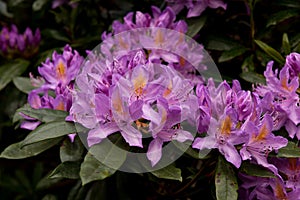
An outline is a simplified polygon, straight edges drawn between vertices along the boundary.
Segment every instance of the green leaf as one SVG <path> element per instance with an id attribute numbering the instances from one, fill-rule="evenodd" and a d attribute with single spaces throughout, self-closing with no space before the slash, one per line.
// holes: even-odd
<path id="1" fill-rule="evenodd" d="M 298 1 L 292 0 L 275 0 L 274 3 L 278 5 L 283 6 L 295 8 L 300 8 L 300 5 Z"/>
<path id="2" fill-rule="evenodd" d="M 204 16 L 202 16 L 195 18 L 190 18 L 186 20 L 186 21 L 188 25 L 188 30 L 186 34 L 187 35 L 191 37 L 194 37 L 202 28 L 205 24 L 207 17 L 207 16 L 202 15 Z"/>
<path id="3" fill-rule="evenodd" d="M 2 90 L 7 84 L 11 82 L 13 78 L 18 76 L 22 74 L 27 68 L 30 63 L 28 61 L 20 59 L 17 59 L 13 61 L 6 64 L 0 68 L 0 90 Z"/>
<path id="4" fill-rule="evenodd" d="M 297 46 L 298 45 L 300 44 L 300 33 L 299 33 L 297 34 L 292 37 L 291 38 L 290 42 L 291 46 L 293 49 L 294 52 L 296 50 L 294 50 Z"/>
<path id="5" fill-rule="evenodd" d="M 48 174 L 40 180 L 36 186 L 36 190 L 46 190 L 55 185 L 60 183 L 63 179 L 64 178 L 49 178 L 49 174 Z"/>
<path id="6" fill-rule="evenodd" d="M 277 62 L 282 65 L 284 65 L 285 61 L 285 60 L 280 53 L 265 43 L 261 41 L 257 40 L 254 40 L 257 45 L 267 54 Z"/>
<path id="7" fill-rule="evenodd" d="M 222 156 L 219 156 L 216 172 L 215 178 L 216 194 L 217 200 L 237 200 L 238 196 L 237 190 L 238 188 L 237 179 L 233 170 L 230 164 L 231 163 L 226 162 Z"/>
<path id="8" fill-rule="evenodd" d="M 37 88 L 35 87 L 31 84 L 30 78 L 24 77 L 15 77 L 14 79 L 13 77 L 13 82 L 16 87 L 21 91 L 27 94 L 33 90 Z"/>
<path id="9" fill-rule="evenodd" d="M 274 25 L 276 25 L 285 20 L 290 19 L 288 18 L 299 16 L 299 10 L 297 9 L 290 9 L 286 10 L 283 10 L 276 13 L 270 16 L 266 26 L 267 27 Z"/>
<path id="10" fill-rule="evenodd" d="M 44 29 L 43 32 L 44 35 L 48 37 L 52 38 L 56 40 L 65 42 L 69 43 L 70 41 L 70 39 L 58 31 L 54 29 Z"/>
<path id="11" fill-rule="evenodd" d="M 116 169 L 113 169 L 103 164 L 97 159 L 92 155 L 89 153 L 87 153 L 82 164 L 81 165 L 80 173 L 80 177 L 82 181 L 82 185 L 84 185 L 93 181 L 100 180 L 102 180 L 110 176 L 116 172 Z"/>
<path id="12" fill-rule="evenodd" d="M 243 162 L 240 168 L 240 171 L 246 174 L 253 176 L 261 177 L 274 178 L 276 177 L 272 172 L 265 168 L 259 165 L 252 164 L 248 162 Z"/>
<path id="13" fill-rule="evenodd" d="M 77 161 L 81 160 L 85 149 L 79 137 L 77 136 L 76 135 L 74 142 L 71 142 L 69 138 L 66 138 L 60 148 L 60 156 L 61 162 L 72 161 Z"/>
<path id="14" fill-rule="evenodd" d="M 221 62 L 229 61 L 230 60 L 241 55 L 247 51 L 248 49 L 244 47 L 236 47 L 238 48 L 234 48 L 227 51 L 222 52 L 221 56 L 220 56 L 218 61 Z"/>
<path id="15" fill-rule="evenodd" d="M 34 156 L 39 154 L 44 151 L 50 148 L 55 145 L 61 141 L 61 138 L 54 138 L 56 139 L 52 139 L 46 140 L 32 144 L 22 147 L 23 143 L 22 141 L 17 143 L 15 143 L 9 146 L 1 153 L 0 158 L 15 159 L 21 159 Z"/>
<path id="16" fill-rule="evenodd" d="M 116 136 L 114 139 L 114 143 L 112 143 L 109 139 L 105 139 L 101 141 L 101 143 L 92 146 L 89 150 L 90 153 L 96 158 L 104 164 L 111 168 L 118 169 L 123 164 L 126 159 L 127 153 L 127 152 L 116 145 L 121 144 L 123 139 L 121 135 L 114 135 Z"/>
<path id="17" fill-rule="evenodd" d="M 32 3 L 32 7 L 33 11 L 37 11 L 41 10 L 43 6 L 47 3 L 48 0 L 35 0 L 33 4 Z"/>
<path id="18" fill-rule="evenodd" d="M 232 49 L 235 48 L 241 47 L 241 45 L 235 41 L 231 39 L 226 37 L 214 36 L 210 36 L 208 39 L 208 44 L 206 45 L 207 49 L 222 51 L 227 51 Z"/>
<path id="19" fill-rule="evenodd" d="M 254 71 L 255 71 L 254 59 L 254 55 L 253 54 L 245 58 L 241 67 L 243 72 Z"/>
<path id="20" fill-rule="evenodd" d="M 7 9 L 7 5 L 5 1 L 4 3 L 2 0 L 0 2 L 0 14 L 1 14 L 9 18 L 12 18 L 13 16 L 13 14 L 9 13 Z"/>
<path id="21" fill-rule="evenodd" d="M 72 179 L 76 179 L 80 178 L 79 175 L 80 170 L 80 166 L 81 162 L 77 161 L 73 162 L 74 161 L 66 161 L 68 162 L 64 162 L 58 165 L 49 176 L 49 178 L 63 178 Z"/>
<path id="22" fill-rule="evenodd" d="M 177 180 L 181 182 L 182 182 L 181 169 L 177 168 L 172 164 L 170 165 L 165 167 L 161 169 L 155 171 L 151 171 L 150 173 L 159 178 L 175 180 Z"/>
<path id="23" fill-rule="evenodd" d="M 58 121 L 60 122 L 52 122 L 44 124 L 40 126 L 33 131 L 24 139 L 22 144 L 25 146 L 38 142 L 54 138 L 57 138 L 68 134 L 75 133 L 76 131 L 76 129 L 73 123 L 62 121 Z"/>
<path id="24" fill-rule="evenodd" d="M 297 146 L 298 145 L 292 142 L 288 142 L 287 146 L 282 148 L 278 150 L 278 152 L 277 156 L 280 157 L 291 158 L 295 158 L 300 157 L 300 148 Z"/>
<path id="25" fill-rule="evenodd" d="M 262 75 L 255 72 L 244 72 L 240 74 L 240 77 L 245 80 L 251 83 L 253 83 L 258 84 L 256 83 L 265 84 L 266 82 L 265 77 Z"/>
<path id="26" fill-rule="evenodd" d="M 285 32 L 283 35 L 282 42 L 282 48 L 286 56 L 287 55 L 291 52 L 291 47 L 289 41 L 288 36 Z"/>
<path id="27" fill-rule="evenodd" d="M 68 112 L 59 110 L 47 109 L 35 109 L 31 108 L 28 104 L 25 104 L 25 105 L 17 110 L 13 119 L 13 121 L 14 123 L 20 119 L 23 119 L 19 117 L 21 115 L 18 113 L 22 113 L 28 116 L 36 119 L 42 122 L 49 123 L 47 122 L 60 121 L 64 121 L 67 116 L 68 116 Z"/>
<path id="28" fill-rule="evenodd" d="M 46 195 L 41 199 L 44 200 L 57 200 L 56 196 L 52 194 L 48 194 Z"/>

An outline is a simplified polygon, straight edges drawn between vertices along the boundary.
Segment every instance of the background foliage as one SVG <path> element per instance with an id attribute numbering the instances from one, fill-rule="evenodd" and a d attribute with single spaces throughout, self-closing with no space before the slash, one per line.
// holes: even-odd
<path id="1" fill-rule="evenodd" d="M 69 169 L 78 170 L 80 161 L 88 158 L 87 167 L 91 170 L 97 168 L 92 156 L 83 158 L 85 150 L 77 140 L 73 145 L 68 140 L 64 140 L 62 144 L 54 142 L 52 147 L 41 154 L 33 157 L 16 160 L 11 160 L 0 158 L 0 189 L 1 199 L 176 199 L 196 199 L 200 196 L 206 199 L 215 199 L 214 176 L 215 172 L 231 174 L 233 169 L 228 165 L 225 169 L 218 167 L 224 160 L 210 157 L 209 167 L 200 160 L 189 160 L 189 154 L 179 159 L 178 165 L 183 167 L 181 173 L 175 173 L 177 168 L 154 174 L 130 174 L 118 172 L 102 181 L 92 181 L 94 177 L 86 177 L 84 186 L 73 171 L 64 171 L 66 164 Z M 67 43 L 84 55 L 86 49 L 92 49 L 101 41 L 101 32 L 109 30 L 113 20 L 120 20 L 130 11 L 138 11 L 149 12 L 151 4 L 162 8 L 166 5 L 163 1 L 145 0 L 114 0 L 110 1 L 98 0 L 72 0 L 80 5 L 73 9 L 68 3 L 52 10 L 52 0 L 0 0 L 0 27 L 12 24 L 16 24 L 21 33 L 27 27 L 41 30 L 42 39 L 38 54 L 29 60 L 0 58 L 0 152 L 13 143 L 21 141 L 28 135 L 29 131 L 18 128 L 18 124 L 13 120 L 16 109 L 23 106 L 27 99 L 27 92 L 32 89 L 28 83 L 28 79 L 21 77 L 28 77 L 29 72 L 36 73 L 39 65 L 56 50 L 62 50 L 63 46 Z M 252 83 L 264 82 L 263 72 L 268 61 L 274 60 L 277 67 L 284 65 L 284 56 L 294 51 L 300 52 L 300 33 L 296 27 L 300 27 L 300 2 L 289 0 L 228 0 L 227 5 L 227 10 L 218 9 L 214 10 L 208 9 L 199 17 L 187 19 L 189 30 L 188 34 L 193 37 L 206 48 L 216 63 L 224 79 L 228 80 L 239 79 L 242 83 L 244 89 L 250 89 Z M 252 166 L 245 165 L 242 169 L 251 173 Z M 186 14 L 184 10 L 177 18 L 185 19 Z M 107 177 L 111 173 L 108 169 L 107 174 L 102 174 L 103 178 Z M 237 187 L 237 181 L 233 179 L 233 187 Z M 60 113 L 55 112 L 53 117 L 59 117 Z M 255 173 L 267 174 L 257 169 Z M 97 174 L 96 180 L 101 179 L 101 174 Z M 224 188 L 218 187 L 220 195 Z M 50 123 L 52 119 L 43 119 Z M 52 124 L 57 127 L 62 124 Z M 223 178 L 219 184 L 223 185 Z M 57 140 L 63 140 L 60 136 Z M 168 179 L 158 179 L 162 177 Z"/>

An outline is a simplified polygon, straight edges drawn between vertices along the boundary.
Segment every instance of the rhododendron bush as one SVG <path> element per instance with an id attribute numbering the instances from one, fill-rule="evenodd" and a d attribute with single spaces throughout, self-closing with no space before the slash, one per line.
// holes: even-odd
<path id="1" fill-rule="evenodd" d="M 149 1 L 119 0 L 108 2 L 100 0 L 84 1 L 55 0 L 7 1 L 0 0 L 0 96 L 1 100 L 0 147 L 0 199 L 212 199 L 223 200 L 246 199 L 295 200 L 300 199 L 300 34 L 297 30 L 300 24 L 300 4 L 296 1 L 282 0 L 278 1 L 240 0 L 173 0 Z"/>

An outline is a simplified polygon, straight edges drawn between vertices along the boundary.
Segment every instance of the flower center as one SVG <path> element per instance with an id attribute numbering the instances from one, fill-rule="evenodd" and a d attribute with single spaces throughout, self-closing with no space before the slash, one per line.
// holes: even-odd
<path id="1" fill-rule="evenodd" d="M 64 63 L 62 61 L 58 61 L 60 62 L 58 63 L 56 69 L 56 73 L 58 77 L 60 80 L 64 80 L 66 77 L 66 69 Z"/>

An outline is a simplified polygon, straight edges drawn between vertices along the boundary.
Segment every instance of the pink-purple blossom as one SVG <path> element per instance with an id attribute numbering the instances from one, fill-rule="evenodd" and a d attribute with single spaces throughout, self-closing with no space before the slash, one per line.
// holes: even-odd
<path id="1" fill-rule="evenodd" d="M 11 58 L 20 57 L 29 58 L 36 54 L 38 51 L 41 38 L 40 30 L 37 28 L 33 34 L 33 32 L 28 26 L 22 35 L 19 31 L 16 25 L 11 25 L 11 27 L 3 27 L 1 31 L 0 32 L 0 55 L 2 55 L 7 58 Z"/>
<path id="2" fill-rule="evenodd" d="M 28 96 L 28 102 L 31 107 L 35 109 L 47 108 L 48 109 L 58 110 L 69 111 L 72 105 L 72 96 L 71 92 L 74 86 L 74 81 L 79 72 L 81 64 L 83 61 L 83 57 L 79 55 L 77 51 L 72 49 L 69 45 L 66 45 L 61 55 L 56 52 L 52 53 L 52 61 L 48 58 L 38 69 L 41 77 L 36 78 L 35 79 L 31 73 L 31 81 L 34 85 L 38 87 L 30 92 Z M 25 120 L 21 125 L 22 128 L 33 130 L 41 123 L 35 119 L 25 115 L 21 113 Z"/>
<path id="3" fill-rule="evenodd" d="M 166 1 L 168 4 L 174 11 L 177 14 L 183 10 L 185 6 L 188 9 L 187 18 L 200 16 L 207 8 L 212 8 L 214 9 L 218 8 L 222 8 L 226 10 L 227 6 L 227 4 L 222 0 L 166 0 Z"/>

